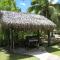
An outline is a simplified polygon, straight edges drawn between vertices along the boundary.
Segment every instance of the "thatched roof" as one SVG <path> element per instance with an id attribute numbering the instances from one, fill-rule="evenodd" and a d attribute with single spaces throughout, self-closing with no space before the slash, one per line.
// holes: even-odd
<path id="1" fill-rule="evenodd" d="M 15 12 L 5 11 L 0 11 L 0 21 L 2 25 L 9 27 L 13 26 L 13 28 L 26 29 L 44 29 L 49 30 L 47 29 L 52 30 L 53 30 L 56 25 L 51 21 L 45 17 L 41 15 L 32 14 L 24 13 L 18 12 L 20 13 Z"/>

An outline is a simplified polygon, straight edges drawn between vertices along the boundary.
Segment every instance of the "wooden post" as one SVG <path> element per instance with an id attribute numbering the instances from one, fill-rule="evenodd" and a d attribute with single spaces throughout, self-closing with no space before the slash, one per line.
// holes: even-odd
<path id="1" fill-rule="evenodd" d="M 14 30 L 12 30 L 12 50 L 14 54 Z"/>
<path id="2" fill-rule="evenodd" d="M 39 29 L 37 32 L 38 40 L 39 42 Z"/>
<path id="3" fill-rule="evenodd" d="M 9 39 L 10 35 L 10 32 L 8 27 L 5 31 L 5 38 L 7 39 L 4 39 L 8 42 L 7 44 L 7 48 L 9 51 L 10 43 L 10 37 Z"/>
<path id="4" fill-rule="evenodd" d="M 51 37 L 53 37 L 53 30 L 51 33 Z"/>
<path id="5" fill-rule="evenodd" d="M 9 31 L 10 29 L 10 36 L 9 43 L 10 41 L 10 45 L 9 49 L 10 47 L 10 51 L 11 53 L 12 44 L 11 39 L 12 41 L 12 33 L 11 35 L 12 32 L 10 27 Z"/>
<path id="6" fill-rule="evenodd" d="M 14 40 L 13 35 L 14 31 L 11 27 L 10 29 L 10 52 L 13 52 L 14 48 Z"/>
<path id="7" fill-rule="evenodd" d="M 40 40 L 39 35 L 39 30 L 37 31 L 38 41 L 38 48 L 39 46 L 39 41 L 40 43 L 39 38 Z"/>
<path id="8" fill-rule="evenodd" d="M 50 31 L 48 29 L 48 46 L 50 46 L 51 39 L 50 35 Z"/>
<path id="9" fill-rule="evenodd" d="M 40 37 L 41 35 L 39 33 L 39 29 L 38 31 L 38 35 L 37 33 L 38 39 L 39 46 L 40 45 L 42 45 L 42 42 Z"/>

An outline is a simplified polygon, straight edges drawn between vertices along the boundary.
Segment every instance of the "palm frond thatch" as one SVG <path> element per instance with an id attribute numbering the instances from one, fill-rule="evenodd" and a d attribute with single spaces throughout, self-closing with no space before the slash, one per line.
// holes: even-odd
<path id="1" fill-rule="evenodd" d="M 53 30 L 54 29 L 56 25 L 51 21 L 45 17 L 41 15 L 31 14 L 27 13 L 23 13 L 19 12 L 21 13 L 7 11 L 0 11 L 0 23 L 5 26 L 9 27 L 13 26 L 13 28 L 26 29 L 37 29 L 35 30 L 39 29 L 43 29 L 42 28 L 47 30 L 50 29 L 48 30 Z"/>

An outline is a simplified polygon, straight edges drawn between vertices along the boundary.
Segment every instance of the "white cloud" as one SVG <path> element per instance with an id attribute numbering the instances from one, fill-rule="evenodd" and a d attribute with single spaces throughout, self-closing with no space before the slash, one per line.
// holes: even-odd
<path id="1" fill-rule="evenodd" d="M 58 0 L 48 0 L 48 1 L 53 3 L 51 4 L 54 4 L 58 2 Z"/>
<path id="2" fill-rule="evenodd" d="M 23 3 L 21 3 L 19 4 L 25 6 L 27 4 Z"/>
<path id="3" fill-rule="evenodd" d="M 53 0 L 52 3 L 54 4 L 58 2 L 58 0 Z"/>

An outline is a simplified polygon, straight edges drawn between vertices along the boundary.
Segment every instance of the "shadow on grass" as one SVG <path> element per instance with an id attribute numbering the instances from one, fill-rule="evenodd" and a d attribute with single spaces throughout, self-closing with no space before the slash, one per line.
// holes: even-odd
<path id="1" fill-rule="evenodd" d="M 2 56 L 2 57 L 0 57 L 1 60 L 39 60 L 37 58 L 34 57 L 29 55 L 23 55 L 23 54 L 15 54 L 15 53 L 10 53 L 6 50 L 2 48 L 0 48 L 0 56 Z M 4 57 L 9 59 L 3 59 Z M 2 58 L 2 59 L 1 58 Z"/>
<path id="2" fill-rule="evenodd" d="M 26 60 L 26 58 L 29 58 L 33 56 L 26 55 L 14 54 L 10 54 L 9 59 L 10 60 L 18 60 L 21 59 L 19 60 L 24 59 Z M 31 60 L 31 59 L 30 58 L 30 60 Z"/>
<path id="3" fill-rule="evenodd" d="M 46 47 L 46 51 L 51 53 L 55 52 L 60 51 L 60 44 L 57 44 L 52 46 Z"/>

